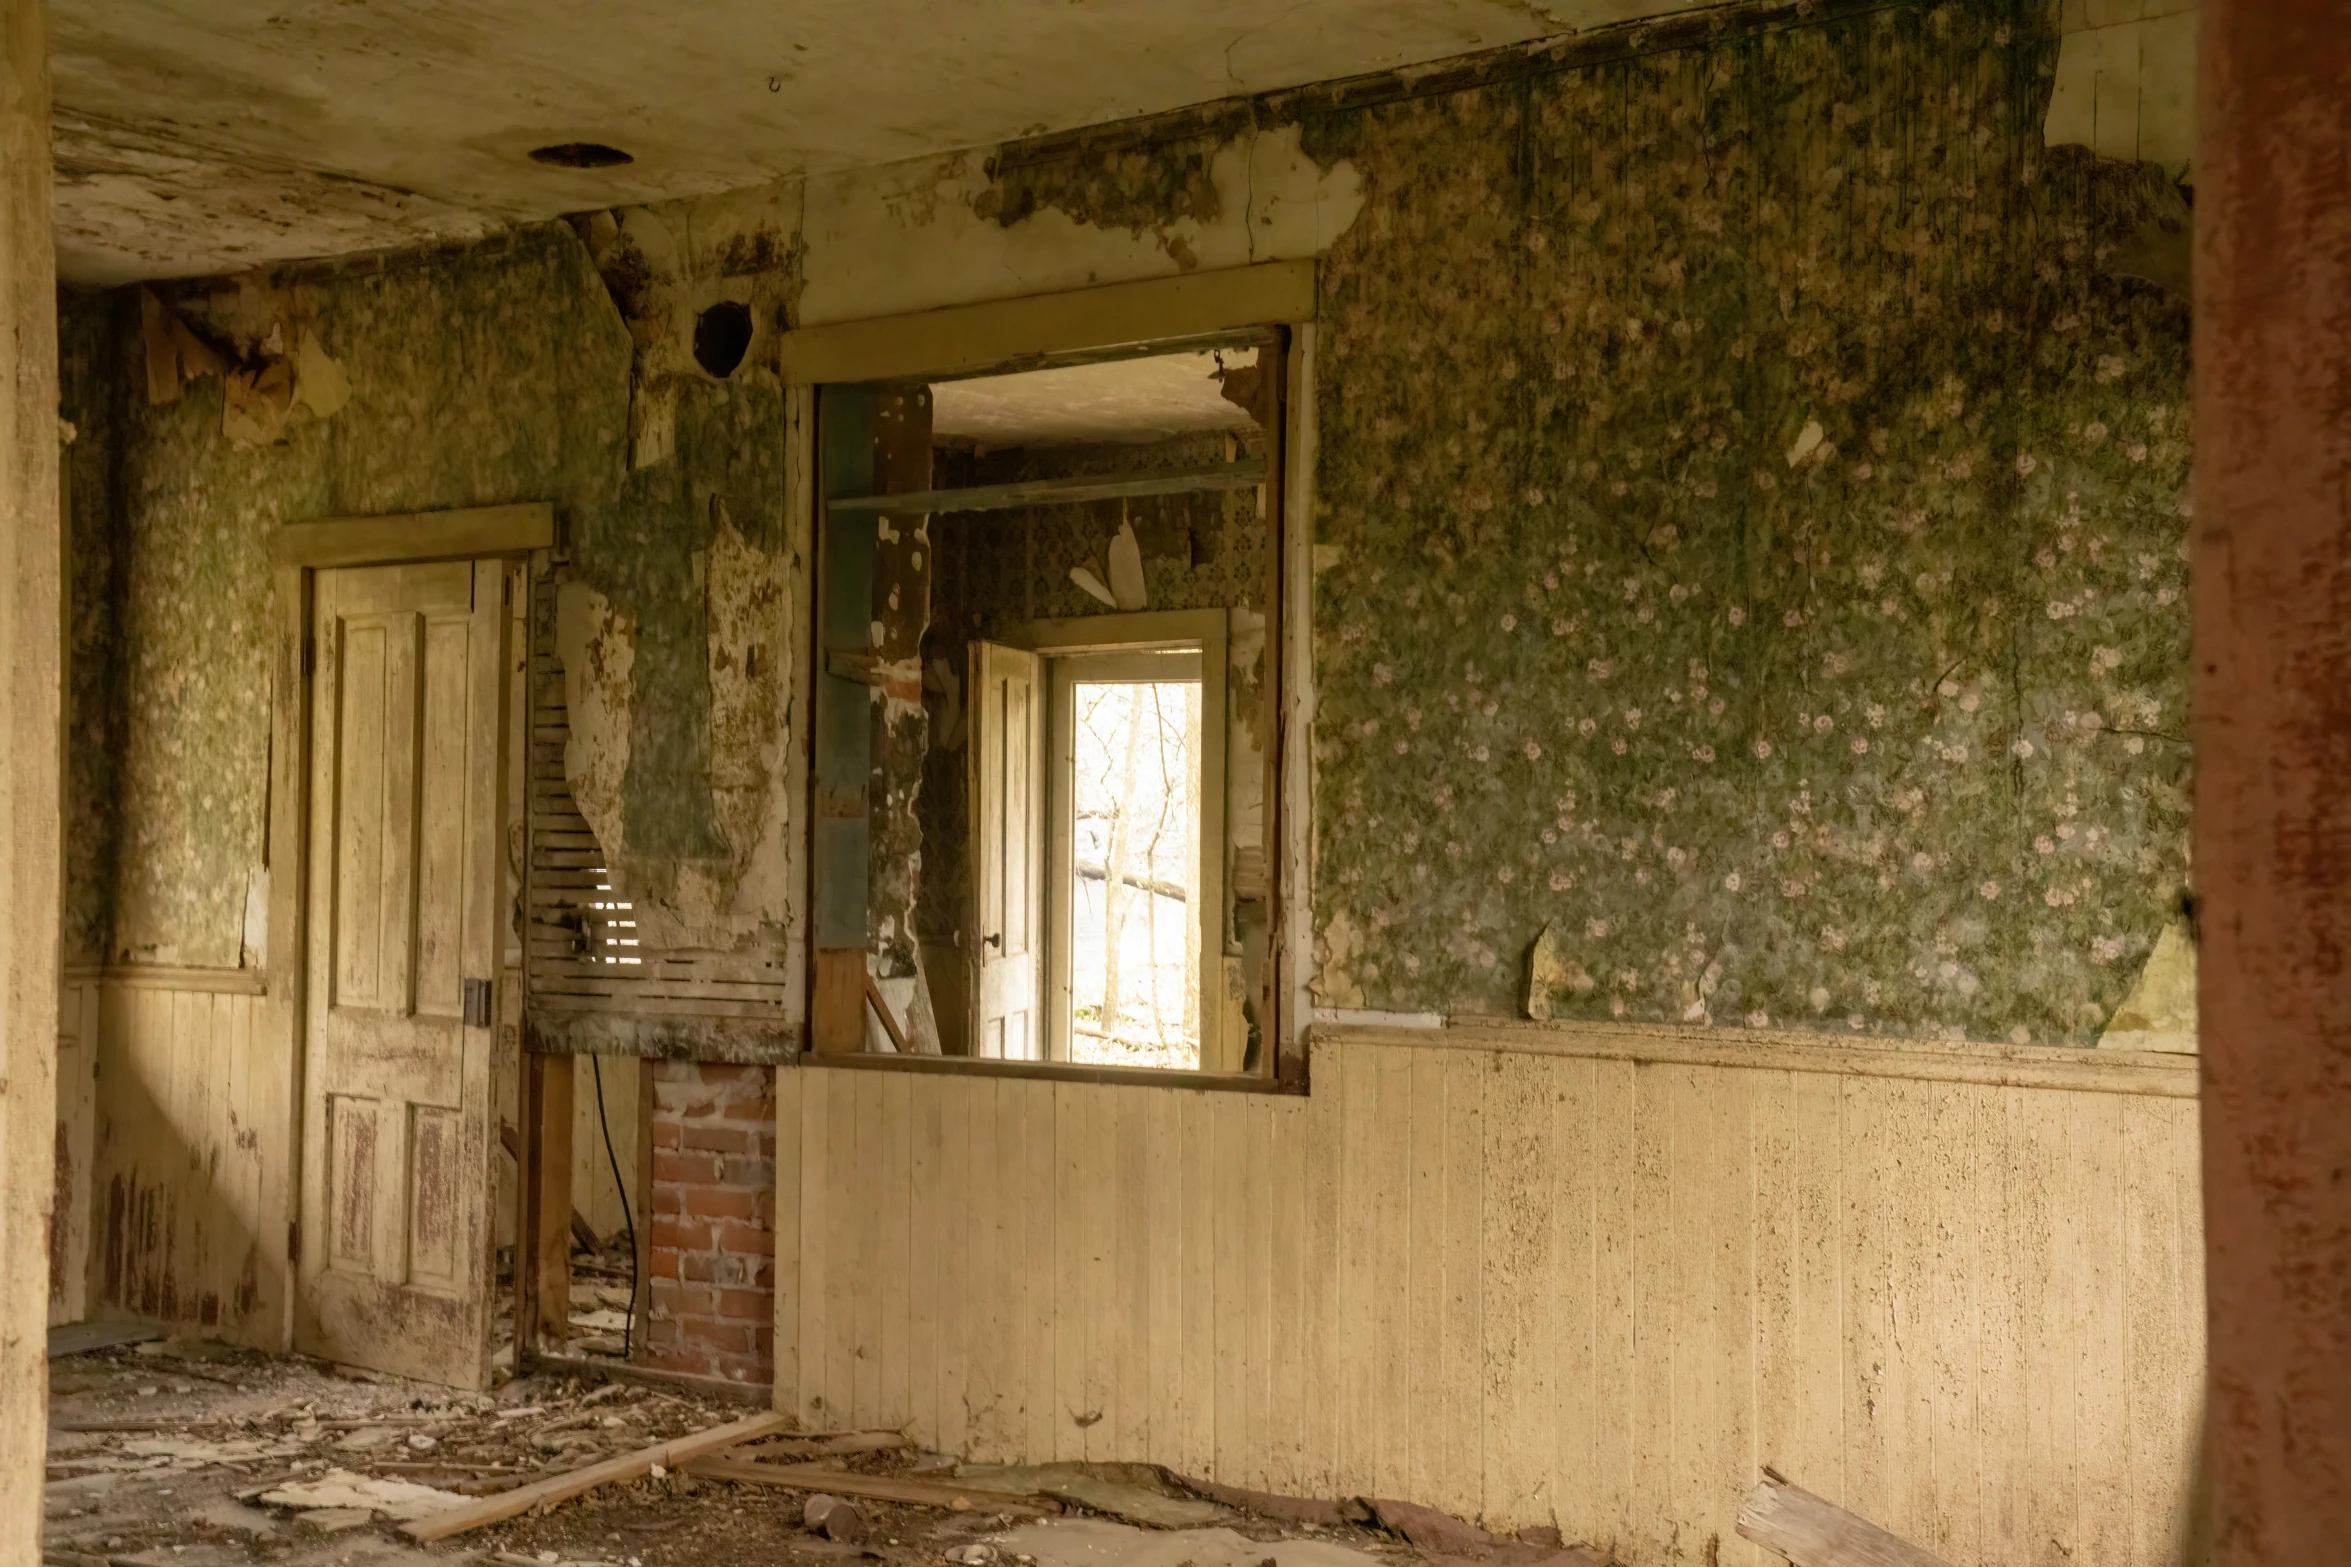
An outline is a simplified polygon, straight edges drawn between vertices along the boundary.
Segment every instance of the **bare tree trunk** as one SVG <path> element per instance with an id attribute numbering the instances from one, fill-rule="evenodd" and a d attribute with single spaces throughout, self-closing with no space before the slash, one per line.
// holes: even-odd
<path id="1" fill-rule="evenodd" d="M 1104 990 L 1102 1024 L 1104 1039 L 1115 1041 L 1120 1013 L 1120 948 L 1126 916 L 1125 882 L 1130 845 L 1129 810 L 1134 794 L 1140 745 L 1140 705 L 1131 692 L 1126 703 L 1127 733 L 1118 793 L 1112 811 L 1110 836 L 1106 851 L 1107 873 L 1104 884 Z"/>
<path id="2" fill-rule="evenodd" d="M 1193 863 L 1185 878 L 1193 890 L 1186 901 L 1184 992 L 1184 1034 L 1198 1047 L 1203 1037 L 1200 1000 L 1203 969 L 1213 958 L 1202 945 L 1202 911 L 1192 905 L 1206 892 L 1197 868 L 1202 854 L 1222 854 L 1222 844 L 1208 845 L 1201 840 L 1206 811 L 1203 791 L 1209 782 L 1202 775 L 1204 703 L 1206 683 L 1188 689 L 1181 775 L 1190 791 L 1189 840 Z M 1223 924 L 1220 910 L 1217 924 Z"/>

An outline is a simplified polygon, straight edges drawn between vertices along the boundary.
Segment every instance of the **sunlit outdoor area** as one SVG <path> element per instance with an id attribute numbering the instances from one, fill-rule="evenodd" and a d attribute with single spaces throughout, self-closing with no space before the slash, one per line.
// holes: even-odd
<path id="1" fill-rule="evenodd" d="M 1071 1059 L 1087 1063 L 1192 1069 L 1200 1065 L 1200 915 L 1195 903 L 1200 851 L 1201 688 L 1197 682 L 1079 683 L 1074 688 L 1075 741 L 1071 870 Z"/>

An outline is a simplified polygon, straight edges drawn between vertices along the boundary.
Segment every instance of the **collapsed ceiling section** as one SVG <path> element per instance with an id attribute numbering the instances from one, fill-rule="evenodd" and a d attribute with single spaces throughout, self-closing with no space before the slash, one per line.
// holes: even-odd
<path id="1" fill-rule="evenodd" d="M 674 8 L 511 0 L 55 0 L 50 8 L 61 276 L 84 285 L 225 272 L 263 264 L 469 238 L 515 223 L 929 155 L 1438 58 L 1692 7 L 1690 0 L 1303 0 L 1271 15 L 1257 0 L 1092 0 L 1075 5 L 1016 0 L 812 0 L 785 10 L 748 0 Z"/>

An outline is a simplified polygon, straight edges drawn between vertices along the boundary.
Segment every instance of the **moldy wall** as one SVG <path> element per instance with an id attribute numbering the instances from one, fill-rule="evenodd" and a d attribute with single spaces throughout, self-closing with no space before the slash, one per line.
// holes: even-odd
<path id="1" fill-rule="evenodd" d="M 1317 537 L 1317 987 L 1326 1006 L 1511 1014 L 1529 945 L 1547 923 L 1561 946 L 1558 1015 L 2093 1043 L 2177 910 L 2186 881 L 2186 304 L 2101 265 L 2167 194 L 2161 171 L 2040 145 L 2057 41 L 2037 5 L 1904 6 L 1307 121 L 1309 150 L 1361 170 L 1366 208 L 1323 265 Z"/>
<path id="2" fill-rule="evenodd" d="M 1314 979 L 1323 1005 L 1453 1013 L 1517 1011 L 1527 948 L 1552 926 L 1562 1014 L 2091 1042 L 2174 917 L 2185 881 L 2185 306 L 2103 264 L 2168 193 L 2160 171 L 2040 145 L 2058 40 L 2038 5 L 1897 6 L 1645 52 L 1637 41 L 1439 92 L 1440 79 L 1263 101 L 1229 129 L 979 164 L 965 155 L 667 207 L 369 267 L 170 290 L 171 309 L 254 380 L 312 343 L 349 381 L 348 404 L 322 416 L 299 398 L 250 446 L 228 439 L 221 374 L 148 401 L 137 296 L 108 296 L 68 361 L 114 473 L 102 534 L 77 548 L 74 922 L 84 954 L 235 967 L 257 943 L 269 528 L 305 518 L 552 497 L 571 546 L 580 643 L 630 652 L 582 761 L 608 770 L 599 833 L 678 935 L 770 931 L 792 918 L 785 744 L 795 543 L 782 518 L 786 401 L 765 365 L 774 326 L 1319 252 Z M 685 357 L 695 311 L 720 296 L 752 301 L 761 337 L 723 387 Z M 713 605 L 773 613 L 779 650 L 753 658 Z"/>

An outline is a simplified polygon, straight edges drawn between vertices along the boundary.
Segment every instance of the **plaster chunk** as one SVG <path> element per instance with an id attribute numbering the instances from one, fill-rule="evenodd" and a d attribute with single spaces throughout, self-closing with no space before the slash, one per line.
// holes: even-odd
<path id="1" fill-rule="evenodd" d="M 2115 1012 L 2098 1044 L 2103 1048 L 2190 1053 L 2198 1052 L 2197 952 L 2185 923 L 2177 920 L 2163 930 L 2134 987 Z"/>

